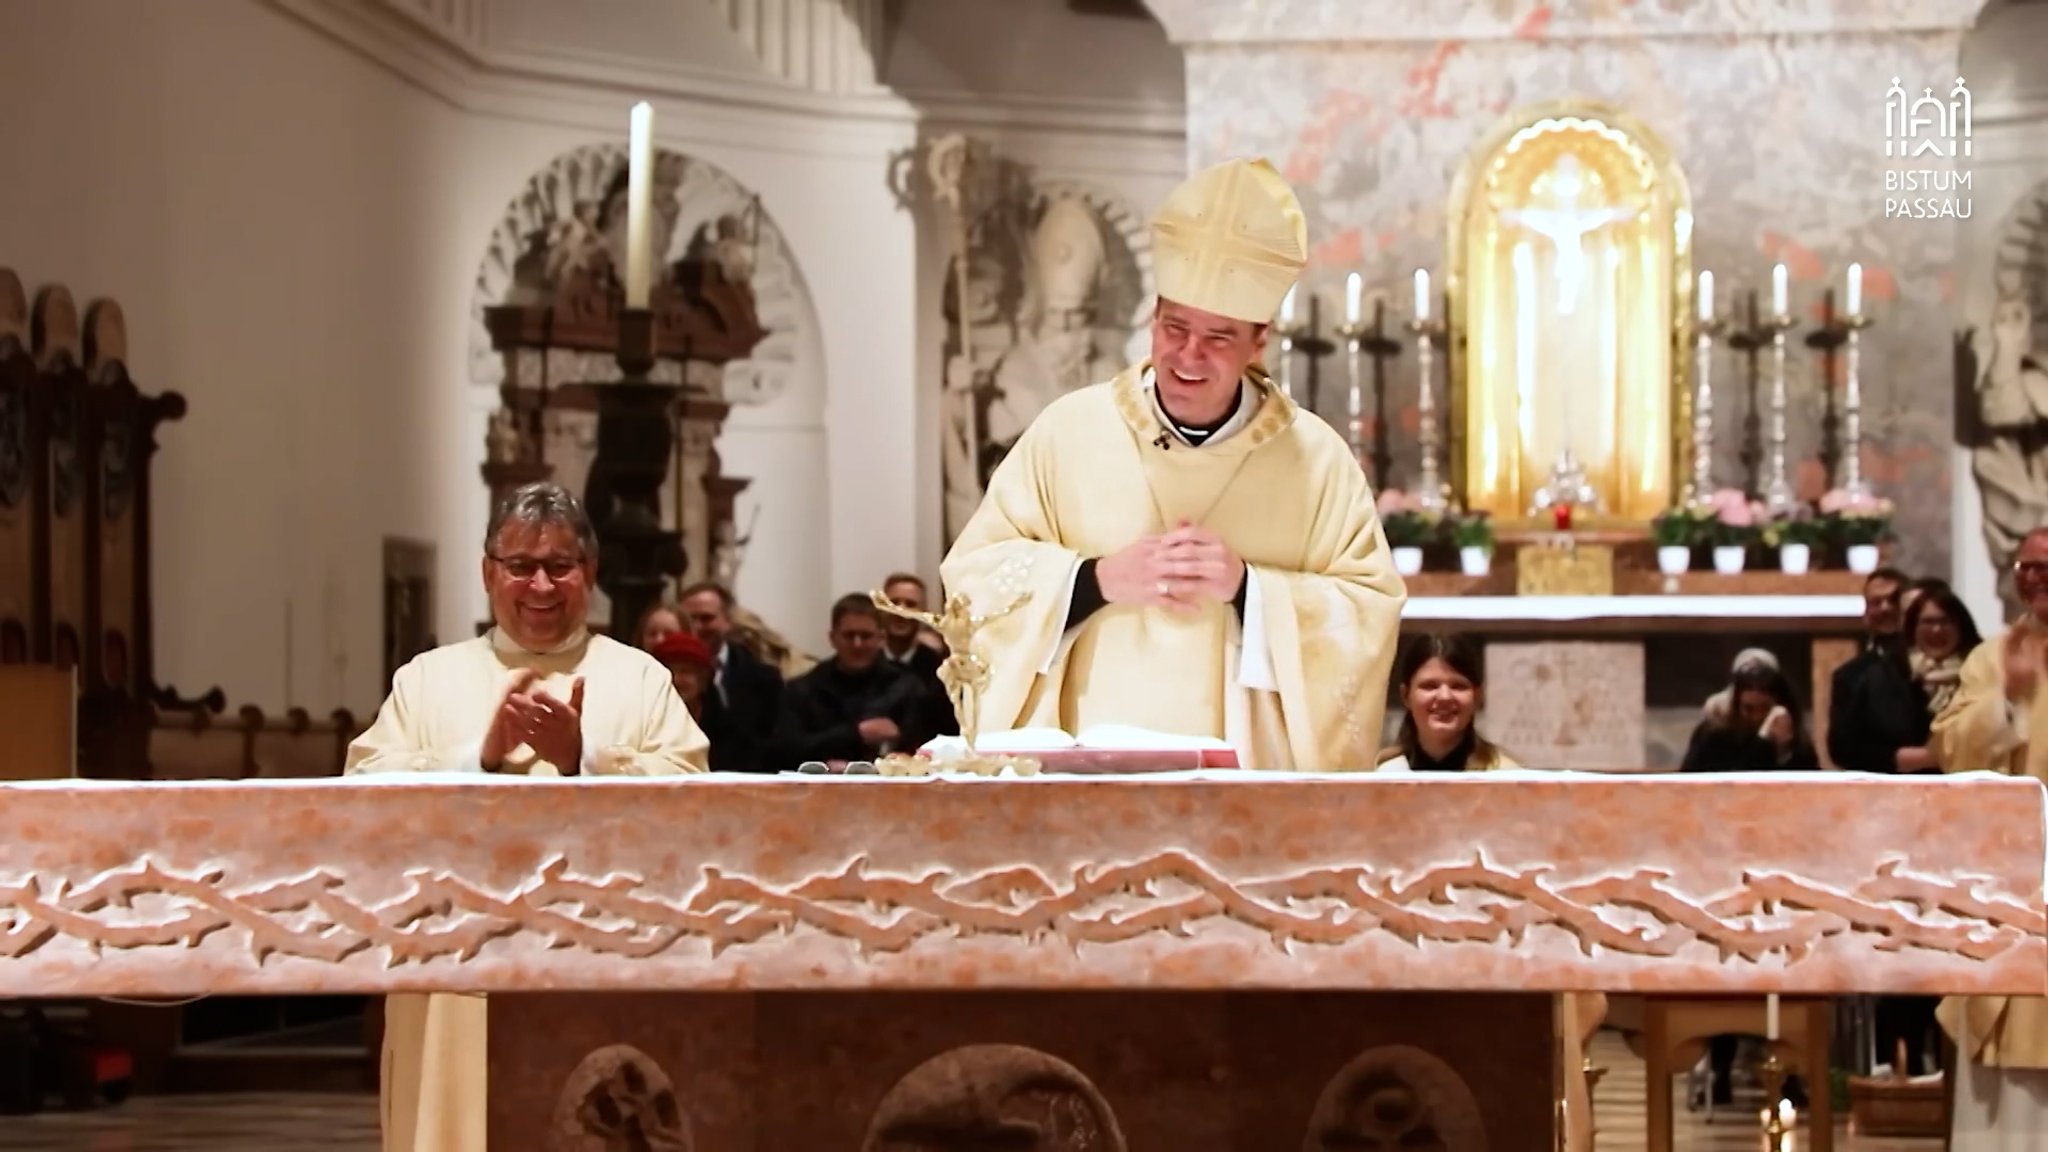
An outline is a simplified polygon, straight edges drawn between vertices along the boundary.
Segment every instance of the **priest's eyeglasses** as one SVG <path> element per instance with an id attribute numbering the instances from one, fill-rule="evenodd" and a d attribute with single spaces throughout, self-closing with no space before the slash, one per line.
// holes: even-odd
<path id="1" fill-rule="evenodd" d="M 581 560 L 561 557 L 539 558 L 524 556 L 502 556 L 490 553 L 490 558 L 502 566 L 508 576 L 518 581 L 529 581 L 544 571 L 552 583 L 561 583 L 579 576 L 582 570 Z"/>
<path id="2" fill-rule="evenodd" d="M 2018 561 L 2013 564 L 2013 571 L 2018 575 L 2034 578 L 2048 576 L 2048 562 L 2040 561 Z"/>

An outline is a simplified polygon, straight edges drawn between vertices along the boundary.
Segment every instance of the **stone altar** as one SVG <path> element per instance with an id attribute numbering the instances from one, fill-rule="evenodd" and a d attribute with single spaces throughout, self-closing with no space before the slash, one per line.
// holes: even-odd
<path id="1" fill-rule="evenodd" d="M 1613 778 L 1522 773 L 1460 779 L 1239 775 L 997 780 L 822 778 L 543 781 L 502 778 L 0 786 L 0 996 L 181 996 L 211 993 L 459 991 L 492 993 L 492 1147 L 883 1150 L 964 1147 L 996 1130 L 1017 1133 L 1015 1147 L 1293 1149 L 1347 1147 L 1429 1131 L 1448 1149 L 1549 1148 L 1556 1096 L 1550 992 L 2048 993 L 2042 786 L 2008 778 Z"/>

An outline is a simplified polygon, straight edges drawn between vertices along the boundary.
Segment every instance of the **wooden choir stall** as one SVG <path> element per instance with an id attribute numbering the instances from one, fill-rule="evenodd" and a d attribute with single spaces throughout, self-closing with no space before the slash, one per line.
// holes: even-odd
<path id="1" fill-rule="evenodd" d="M 1552 1148 L 1567 1085 L 1555 1019 L 1564 992 L 1803 997 L 1858 992 L 2048 995 L 2043 787 L 2013 778 L 1641 777 L 1511 773 L 1492 778 L 1205 776 L 584 780 L 404 778 L 175 784 L 55 782 L 0 786 L 0 995 L 162 997 L 440 991 L 490 994 L 491 1148 L 889 1151 L 1002 1147 L 1044 1150 L 1442 1148 L 1455 1152 Z"/>

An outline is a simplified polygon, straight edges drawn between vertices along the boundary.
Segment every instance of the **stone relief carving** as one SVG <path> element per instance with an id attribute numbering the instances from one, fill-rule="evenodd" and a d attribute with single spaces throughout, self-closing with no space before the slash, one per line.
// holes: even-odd
<path id="1" fill-rule="evenodd" d="M 1553 865 L 1503 866 L 1484 857 L 1408 872 L 1351 864 L 1316 866 L 1272 876 L 1236 876 L 1181 850 L 1163 850 L 1138 860 L 1083 868 L 1061 879 L 1031 867 L 1000 867 L 969 874 L 881 872 L 858 856 L 839 871 L 782 879 L 713 868 L 670 886 L 627 874 L 583 875 L 557 855 L 519 885 L 498 889 L 440 868 L 407 872 L 407 893 L 381 904 L 351 896 L 348 877 L 327 869 L 285 878 L 229 878 L 224 869 L 168 870 L 149 858 L 76 882 L 61 876 L 0 874 L 0 958 L 22 958 L 62 942 L 91 949 L 243 949 L 258 966 L 272 957 L 383 967 L 476 959 L 487 946 L 516 942 L 537 955 L 648 958 L 680 953 L 717 959 L 730 950 L 771 950 L 794 939 L 836 938 L 872 958 L 905 952 L 928 937 L 1104 947 L 1148 939 L 1198 937 L 1228 925 L 1253 931 L 1284 953 L 1386 941 L 1415 945 L 1483 944 L 1503 956 L 1557 954 L 1532 928 L 1565 933 L 1575 952 L 1674 958 L 1704 945 L 1728 960 L 1799 966 L 1830 938 L 1848 936 L 1887 951 L 1911 948 L 1982 963 L 2048 937 L 2048 914 L 2008 897 L 1985 895 L 1980 877 L 1923 875 L 1896 856 L 1849 890 L 1779 872 L 1752 872 L 1732 891 L 1688 893 L 1665 870 L 1574 876 Z"/>
<path id="2" fill-rule="evenodd" d="M 788 244 L 776 224 L 760 210 L 757 197 L 726 172 L 686 154 L 657 148 L 653 189 L 657 284 L 672 282 L 678 262 L 709 257 L 731 280 L 751 286 L 761 326 L 770 333 L 749 358 L 726 365 L 721 394 L 710 398 L 738 404 L 762 404 L 783 392 L 797 373 L 817 372 L 817 366 L 804 363 L 804 350 L 816 343 L 814 314 Z M 547 302 L 568 272 L 623 268 L 627 158 L 624 145 L 607 143 L 579 148 L 556 159 L 529 180 L 495 228 L 476 278 L 471 305 L 471 382 L 496 387 L 505 380 L 504 358 L 493 348 L 484 324 L 484 309 L 500 303 Z M 619 369 L 609 355 L 577 353 L 552 349 L 544 367 L 548 385 L 615 380 Z M 679 365 L 663 363 L 656 377 L 681 383 Z"/>
<path id="3" fill-rule="evenodd" d="M 2022 536 L 2048 521 L 2048 363 L 2037 350 L 2037 338 L 2048 334 L 2048 183 L 2037 188 L 2008 222 L 1996 267 L 1997 294 L 1988 331 L 1968 329 L 1958 337 L 1957 379 L 1964 398 L 1959 415 L 1959 440 L 1968 447 L 1982 505 L 1986 548 L 2008 599 L 2012 582 L 2006 569 Z"/>
<path id="4" fill-rule="evenodd" d="M 966 198 L 969 217 L 966 323 L 972 327 L 969 362 L 960 345 L 961 303 L 957 277 L 948 277 L 944 308 L 946 316 L 943 477 L 948 538 L 957 533 L 978 504 L 988 476 L 1024 428 L 1053 398 L 1110 376 L 1144 353 L 1151 298 L 1149 233 L 1143 216 L 1109 192 L 1067 181 L 1033 179 L 1010 161 L 987 159 L 999 172 L 974 180 Z M 974 189 L 985 190 L 986 202 L 974 203 Z"/>
<path id="5" fill-rule="evenodd" d="M 693 1152 L 691 1129 L 672 1084 L 655 1060 L 630 1045 L 611 1045 L 592 1052 L 582 1060 L 568 1078 L 557 1101 L 548 1143 L 549 1152 Z"/>
<path id="6" fill-rule="evenodd" d="M 1488 1142 L 1476 1099 L 1468 1084 L 1447 1063 L 1425 1051 L 1407 1046 L 1388 1046 L 1367 1050 L 1345 1066 L 1328 1084 L 1320 1096 L 1303 1142 L 1303 1152 L 1386 1152 L 1487 1152 Z"/>
<path id="7" fill-rule="evenodd" d="M 1110 1107 L 1090 1080 L 1073 1066 L 1035 1049 L 1010 1045 L 976 1045 L 951 1050 L 917 1067 L 890 1089 L 876 1109 L 860 1152 L 975 1152 L 997 1148 L 1019 1152 L 1123 1152 L 1127 1146 Z"/>

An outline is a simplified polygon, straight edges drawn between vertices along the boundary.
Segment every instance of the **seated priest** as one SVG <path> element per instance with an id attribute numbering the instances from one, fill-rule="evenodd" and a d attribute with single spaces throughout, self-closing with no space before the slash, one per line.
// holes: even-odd
<path id="1" fill-rule="evenodd" d="M 2044 646 L 2048 646 L 2048 527 L 2034 529 L 2017 546 L 2013 590 L 2027 611 L 2000 638 L 1979 644 L 1964 661 L 1953 699 L 1933 722 L 1930 752 L 1945 772 L 1994 771 L 2048 781 L 2048 699 L 2041 693 Z M 2023 997 L 1952 997 L 1941 1002 L 1939 1022 L 1957 1046 L 1956 1088 L 1949 1148 L 1956 1152 L 2048 1147 L 2048 1000 Z"/>
<path id="2" fill-rule="evenodd" d="M 834 656 L 788 682 L 782 694 L 782 714 L 772 745 L 774 762 L 791 771 L 807 761 L 828 762 L 870 761 L 892 752 L 913 752 L 938 733 L 932 700 L 918 675 L 900 663 L 882 658 L 882 615 L 868 595 L 850 594 L 833 604 L 829 637 Z"/>
<path id="3" fill-rule="evenodd" d="M 1236 160 L 1200 172 L 1170 195 L 1151 226 L 1158 297 L 1151 325 L 1151 357 L 1109 380 L 1062 396 L 1048 405 L 1010 448 L 942 566 L 943 587 L 989 620 L 980 634 L 992 676 L 979 701 L 982 732 L 1044 726 L 1073 734 L 1106 723 L 1229 742 L 1245 768 L 1276 770 L 1365 770 L 1374 765 L 1405 589 L 1393 566 L 1365 475 L 1339 435 L 1276 388 L 1259 364 L 1271 320 L 1305 264 L 1308 234 L 1293 191 L 1266 162 Z"/>
<path id="4" fill-rule="evenodd" d="M 703 772 L 707 764 L 707 742 L 672 685 L 670 673 L 649 654 L 588 631 L 586 618 L 598 551 L 593 529 L 577 501 L 558 485 L 541 483 L 521 487 L 503 502 L 489 521 L 481 570 L 495 625 L 484 636 L 425 652 L 400 669 L 373 725 L 350 745 L 344 766 L 347 774 L 406 772 L 502 773 L 541 776 L 618 775 L 648 776 Z M 385 1152 L 484 1152 L 486 1079 L 486 1006 L 481 996 L 437 994 L 387 996 L 380 1091 Z"/>
<path id="5" fill-rule="evenodd" d="M 1403 654 L 1396 676 L 1404 712 L 1395 744 L 1380 753 L 1378 772 L 1458 772 L 1512 769 L 1520 766 L 1477 731 L 1476 720 L 1484 699 L 1484 663 L 1479 646 L 1464 636 L 1427 634 L 1417 638 Z"/>

